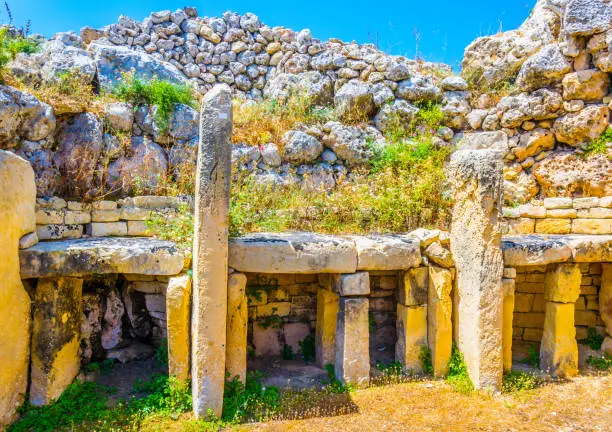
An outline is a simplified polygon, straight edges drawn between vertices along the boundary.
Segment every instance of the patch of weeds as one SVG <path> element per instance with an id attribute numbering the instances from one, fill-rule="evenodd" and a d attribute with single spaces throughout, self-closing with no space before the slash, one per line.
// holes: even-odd
<path id="1" fill-rule="evenodd" d="M 33 38 L 28 36 L 23 31 L 19 31 L 6 27 L 0 28 L 0 70 L 4 69 L 9 62 L 15 59 L 19 53 L 29 54 L 37 53 L 40 49 L 40 42 Z"/>
<path id="2" fill-rule="evenodd" d="M 598 333 L 596 328 L 590 327 L 587 331 L 587 336 L 585 339 L 579 340 L 579 344 L 580 343 L 587 346 L 593 350 L 599 350 L 603 342 L 604 338 L 601 334 Z"/>
<path id="3" fill-rule="evenodd" d="M 281 356 L 283 360 L 291 360 L 295 359 L 296 356 L 294 352 L 292 347 L 288 344 L 284 344 L 281 351 Z"/>
<path id="4" fill-rule="evenodd" d="M 168 342 L 167 338 L 163 338 L 161 341 L 160 346 L 156 349 L 154 357 L 157 364 L 160 365 L 168 365 L 169 360 L 168 355 Z"/>
<path id="5" fill-rule="evenodd" d="M 315 339 L 314 335 L 310 334 L 310 335 L 306 336 L 303 340 L 299 342 L 300 349 L 300 353 L 302 357 L 306 362 L 310 362 L 314 361 L 315 357 Z"/>
<path id="6" fill-rule="evenodd" d="M 602 357 L 590 356 L 587 358 L 586 363 L 591 366 L 601 371 L 606 371 L 612 369 L 612 357 L 605 352 Z"/>
<path id="7" fill-rule="evenodd" d="M 502 388 L 503 393 L 510 393 L 531 390 L 542 384 L 542 380 L 534 375 L 525 373 L 520 371 L 511 371 L 503 375 Z"/>
<path id="8" fill-rule="evenodd" d="M 602 134 L 599 138 L 587 144 L 586 148 L 584 150 L 583 157 L 588 157 L 592 155 L 601 154 L 606 154 L 608 150 L 608 144 L 612 142 L 612 127 L 608 127 Z"/>
<path id="9" fill-rule="evenodd" d="M 335 368 L 334 364 L 327 363 L 324 368 L 328 375 L 329 382 L 328 385 L 328 390 L 334 394 L 338 394 L 350 392 L 354 391 L 354 386 L 350 384 L 345 384 L 341 381 L 336 378 L 335 372 Z"/>
<path id="10" fill-rule="evenodd" d="M 247 373 L 246 384 L 243 384 L 237 376 L 226 382 L 224 392 L 222 420 L 235 424 L 247 421 L 263 421 L 273 414 L 277 412 L 280 401 L 280 390 L 276 387 L 272 386 L 264 387 L 261 382 L 263 376 L 260 372 L 256 371 Z"/>
<path id="11" fill-rule="evenodd" d="M 419 358 L 423 372 L 426 375 L 433 376 L 434 371 L 432 362 L 431 351 L 428 346 L 422 344 L 420 352 Z"/>
<path id="12" fill-rule="evenodd" d="M 257 318 L 257 325 L 265 329 L 271 328 L 280 329 L 285 321 L 277 314 L 278 308 L 273 307 L 270 315 L 265 316 Z"/>
<path id="13" fill-rule="evenodd" d="M 520 361 L 521 363 L 529 365 L 535 368 L 539 368 L 539 353 L 538 353 L 536 345 L 533 344 L 529 346 L 528 351 L 527 357 Z"/>
<path id="14" fill-rule="evenodd" d="M 397 361 L 389 363 L 382 363 L 378 362 L 376 365 L 377 369 L 382 372 L 383 375 L 390 376 L 399 376 L 403 375 L 403 367 L 402 362 Z"/>
<path id="15" fill-rule="evenodd" d="M 455 391 L 462 393 L 469 393 L 474 390 L 474 386 L 468 374 L 467 368 L 464 361 L 463 356 L 454 343 L 453 342 L 451 357 L 448 364 L 448 371 L 446 377 L 446 381 L 452 386 Z"/>
<path id="16" fill-rule="evenodd" d="M 155 106 L 156 110 L 154 115 L 154 119 L 161 131 L 168 130 L 170 117 L 174 113 L 175 105 L 182 104 L 196 108 L 196 100 L 192 89 L 186 85 L 174 84 L 170 82 L 161 80 L 156 77 L 151 80 L 145 80 L 137 78 L 132 74 L 125 74 L 122 78 L 121 82 L 114 87 L 111 92 L 117 99 L 131 103 L 135 106 Z"/>
<path id="17" fill-rule="evenodd" d="M 83 366 L 83 370 L 86 372 L 100 372 L 101 374 L 105 374 L 109 372 L 114 368 L 115 364 L 115 359 L 106 359 L 101 362 L 93 362 Z"/>
<path id="18" fill-rule="evenodd" d="M 176 213 L 169 213 L 153 212 L 145 222 L 148 230 L 156 237 L 163 240 L 169 240 L 175 242 L 181 249 L 188 250 L 192 249 L 193 233 L 193 213 L 188 205 L 182 204 L 178 208 Z"/>

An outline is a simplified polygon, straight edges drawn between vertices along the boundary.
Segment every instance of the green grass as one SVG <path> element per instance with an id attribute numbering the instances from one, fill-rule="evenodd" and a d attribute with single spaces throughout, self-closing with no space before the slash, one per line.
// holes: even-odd
<path id="1" fill-rule="evenodd" d="M 117 99 L 131 103 L 136 106 L 156 106 L 155 120 L 159 128 L 163 131 L 168 129 L 170 117 L 174 111 L 175 104 L 183 104 L 196 108 L 196 100 L 192 89 L 185 85 L 175 84 L 155 78 L 151 80 L 146 80 L 140 79 L 128 74 L 123 76 L 122 81 L 113 88 L 111 92 Z"/>
<path id="2" fill-rule="evenodd" d="M 247 421 L 263 421 L 278 411 L 280 403 L 281 394 L 279 388 L 272 386 L 264 387 L 261 382 L 262 376 L 260 372 L 249 372 L 246 379 L 246 384 L 244 384 L 236 377 L 226 382 L 224 394 L 222 419 L 223 421 L 235 424 Z"/>
<path id="3" fill-rule="evenodd" d="M 542 380 L 537 377 L 536 376 L 519 371 L 510 371 L 504 375 L 502 383 L 502 391 L 505 393 L 512 393 L 516 392 L 532 390 L 542 384 Z"/>
<path id="4" fill-rule="evenodd" d="M 583 154 L 584 157 L 587 157 L 591 155 L 602 154 L 607 154 L 607 144 L 612 142 L 612 127 L 608 127 L 602 134 L 599 138 L 587 144 L 587 145 Z"/>
<path id="5" fill-rule="evenodd" d="M 0 70 L 4 69 L 9 62 L 15 59 L 16 55 L 20 53 L 30 54 L 35 53 L 41 48 L 38 41 L 30 37 L 19 35 L 12 35 L 6 27 L 4 28 L 0 29 Z"/>
<path id="6" fill-rule="evenodd" d="M 467 368 L 461 353 L 453 342 L 451 357 L 448 364 L 448 372 L 446 376 L 446 381 L 452 386 L 454 390 L 460 393 L 469 393 L 474 390 L 474 386 L 468 374 Z"/>
<path id="7" fill-rule="evenodd" d="M 612 369 L 612 356 L 608 355 L 609 354 L 604 353 L 602 357 L 589 356 L 586 361 L 587 364 L 599 370 L 603 371 L 607 371 Z"/>
<path id="8" fill-rule="evenodd" d="M 377 363 L 376 368 L 384 374 L 382 375 L 395 376 L 399 376 L 403 374 L 403 366 L 401 362 L 397 361 L 389 363 Z"/>

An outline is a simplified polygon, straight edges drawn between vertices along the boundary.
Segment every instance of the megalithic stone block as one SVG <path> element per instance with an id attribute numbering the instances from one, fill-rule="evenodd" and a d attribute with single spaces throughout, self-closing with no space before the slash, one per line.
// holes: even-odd
<path id="1" fill-rule="evenodd" d="M 543 333 L 540 350 L 540 368 L 548 372 L 554 376 L 564 377 L 575 376 L 578 371 L 578 351 L 574 321 L 575 303 L 558 303 L 550 301 L 546 303 L 545 312 L 545 319 Z"/>
<path id="2" fill-rule="evenodd" d="M 231 379 L 238 377 L 243 384 L 246 380 L 247 356 L 248 305 L 247 301 L 246 290 L 247 276 L 241 273 L 231 273 L 228 278 L 228 297 L 226 341 L 226 371 Z"/>
<path id="3" fill-rule="evenodd" d="M 457 272 L 458 317 L 458 348 L 463 354 L 470 378 L 477 388 L 498 388 L 501 384 L 503 372 L 502 345 L 502 329 L 503 301 L 502 278 L 504 265 L 501 246 L 503 187 L 503 151 L 489 149 L 477 150 L 465 149 L 453 153 L 447 176 L 453 180 L 455 192 L 451 233 L 451 249 Z"/>
<path id="4" fill-rule="evenodd" d="M 19 241 L 21 237 L 36 230 L 35 208 L 36 194 L 34 171 L 27 161 L 10 152 L 0 150 L 0 218 L 1 222 L 0 235 L 0 327 L 2 331 L 0 338 L 0 430 L 16 420 L 18 408 L 23 404 L 27 389 L 30 346 L 31 306 L 30 298 L 23 285 L 20 276 L 19 251 Z"/>
<path id="5" fill-rule="evenodd" d="M 545 279 L 545 300 L 560 303 L 576 303 L 580 294 L 580 288 L 582 275 L 578 264 L 569 264 L 563 263 L 554 266 L 547 271 Z"/>
<path id="6" fill-rule="evenodd" d="M 504 294 L 503 301 L 503 312 L 502 323 L 503 321 L 502 338 L 503 366 L 504 371 L 510 371 L 512 367 L 512 353 L 513 321 L 515 292 L 515 283 L 514 279 L 503 279 L 502 282 Z"/>
<path id="7" fill-rule="evenodd" d="M 336 378 L 346 383 L 361 385 L 368 382 L 370 373 L 369 340 L 369 300 L 365 298 L 340 298 L 335 340 L 336 345 L 335 372 Z"/>
<path id="8" fill-rule="evenodd" d="M 610 337 L 612 337 L 612 263 L 606 264 L 602 263 L 601 287 L 599 293 L 599 307 L 601 318 L 605 326 L 606 334 Z"/>
<path id="9" fill-rule="evenodd" d="M 80 332 L 82 309 L 82 279 L 72 278 L 50 278 L 39 279 L 35 294 L 32 333 L 31 362 L 30 403 L 35 406 L 48 405 L 53 399 L 57 399 L 72 382 L 80 370 L 81 360 L 79 351 L 80 345 Z"/>
<path id="10" fill-rule="evenodd" d="M 192 279 L 188 274 L 170 278 L 168 284 L 166 292 L 166 307 L 168 346 L 169 374 L 176 377 L 181 380 L 187 380 L 190 375 L 190 330 Z"/>
<path id="11" fill-rule="evenodd" d="M 197 161 L 194 228 L 192 333 L 192 385 L 193 409 L 197 418 L 211 412 L 218 416 L 222 414 L 225 372 L 228 264 L 229 197 L 230 191 L 232 114 L 231 91 L 227 85 L 217 85 L 206 94 L 202 103 L 200 123 L 200 138 Z"/>
<path id="12" fill-rule="evenodd" d="M 407 306 L 414 306 L 426 304 L 428 292 L 428 267 L 416 267 L 408 270 L 399 275 L 398 303 Z"/>
<path id="13" fill-rule="evenodd" d="M 317 296 L 317 312 L 315 338 L 315 345 L 316 361 L 319 366 L 324 367 L 328 364 L 333 364 L 335 360 L 335 336 L 339 303 L 339 295 L 331 290 L 319 289 Z"/>
<path id="14" fill-rule="evenodd" d="M 401 363 L 405 372 L 407 371 L 422 372 L 421 355 L 422 349 L 427 346 L 427 305 L 405 306 L 399 303 L 397 306 L 397 319 L 396 323 L 397 335 L 397 339 L 395 349 L 395 359 Z"/>
<path id="15" fill-rule="evenodd" d="M 452 277 L 450 271 L 439 267 L 431 266 L 429 269 L 429 283 L 427 313 L 427 333 L 428 345 L 431 352 L 432 364 L 434 371 L 434 376 L 438 377 L 442 377 L 446 375 L 448 371 L 448 363 L 450 359 L 452 348 L 452 301 L 450 296 L 452 288 Z"/>

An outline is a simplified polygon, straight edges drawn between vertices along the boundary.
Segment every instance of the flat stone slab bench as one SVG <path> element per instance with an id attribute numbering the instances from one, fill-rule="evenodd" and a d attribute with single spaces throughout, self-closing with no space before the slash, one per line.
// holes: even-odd
<path id="1" fill-rule="evenodd" d="M 419 266 L 421 262 L 420 240 L 416 237 L 407 235 L 337 236 L 300 232 L 290 232 L 288 233 L 271 233 L 251 234 L 230 240 L 229 255 L 229 266 L 240 272 L 269 273 L 296 273 L 300 274 L 333 273 L 353 273 L 359 270 L 402 270 Z"/>
<path id="2" fill-rule="evenodd" d="M 562 262 L 612 262 L 612 235 L 584 235 L 573 234 L 569 235 L 528 235 L 503 237 L 502 244 L 504 256 L 504 265 L 510 267 L 543 265 Z"/>
<path id="3" fill-rule="evenodd" d="M 182 252 L 172 242 L 146 238 L 134 238 L 106 237 L 44 242 L 39 243 L 31 248 L 20 251 L 21 279 L 51 277 L 75 277 L 92 274 L 115 274 L 174 275 L 180 273 L 184 266 L 185 258 Z"/>

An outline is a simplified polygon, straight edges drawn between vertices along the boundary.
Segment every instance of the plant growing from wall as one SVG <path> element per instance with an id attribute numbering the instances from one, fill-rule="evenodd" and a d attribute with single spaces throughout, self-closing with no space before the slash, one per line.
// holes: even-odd
<path id="1" fill-rule="evenodd" d="M 431 354 L 431 351 L 427 345 L 422 345 L 420 351 L 419 358 L 424 375 L 432 376 L 434 372 Z"/>
<path id="2" fill-rule="evenodd" d="M 606 154 L 608 151 L 608 147 L 612 142 L 612 127 L 608 127 L 602 134 L 600 137 L 587 144 L 585 148 L 584 147 L 583 157 L 588 157 L 592 155 L 602 154 Z"/>
<path id="3" fill-rule="evenodd" d="M 40 48 L 39 42 L 35 39 L 29 36 L 23 31 L 19 31 L 8 27 L 0 28 L 0 71 L 3 71 L 7 64 L 11 61 L 15 59 L 17 55 L 21 53 L 28 54 L 36 53 Z"/>
<path id="4" fill-rule="evenodd" d="M 530 365 L 531 366 L 535 368 L 539 367 L 539 354 L 537 350 L 537 347 L 533 344 L 528 347 L 528 352 L 527 357 L 522 360 L 521 359 L 521 363 Z"/>
<path id="5" fill-rule="evenodd" d="M 451 356 L 448 365 L 448 372 L 446 376 L 446 381 L 452 386 L 455 391 L 462 393 L 469 393 L 474 390 L 474 386 L 468 374 L 467 367 L 464 361 L 463 356 L 454 343 L 453 342 Z"/>

